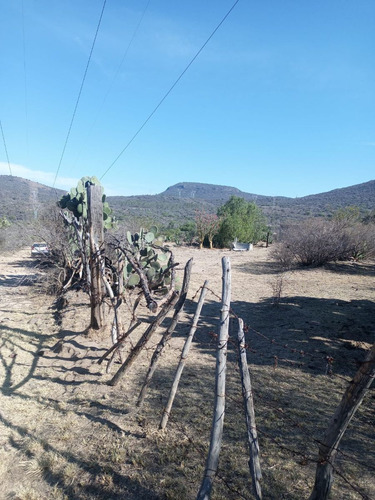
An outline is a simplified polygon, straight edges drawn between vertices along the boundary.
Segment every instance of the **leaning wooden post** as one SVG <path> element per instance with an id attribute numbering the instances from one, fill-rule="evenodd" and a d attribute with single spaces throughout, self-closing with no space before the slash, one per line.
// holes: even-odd
<path id="1" fill-rule="evenodd" d="M 152 356 L 148 371 L 137 401 L 136 406 L 140 407 L 144 401 L 148 388 L 156 369 L 156 367 L 164 349 L 171 337 L 177 325 L 185 303 L 187 296 L 190 280 L 193 259 L 191 258 L 185 266 L 183 283 L 178 301 L 176 305 L 171 324 L 164 333 L 155 350 Z"/>
<path id="2" fill-rule="evenodd" d="M 223 275 L 222 282 L 222 303 L 221 312 L 220 329 L 217 349 L 216 372 L 214 413 L 211 434 L 210 446 L 203 480 L 200 489 L 198 493 L 197 500 L 209 500 L 215 474 L 217 470 L 222 438 L 224 421 L 225 407 L 226 362 L 227 354 L 227 345 L 229 334 L 230 304 L 231 296 L 231 275 L 230 262 L 227 257 L 223 257 L 222 262 Z"/>
<path id="3" fill-rule="evenodd" d="M 198 322 L 204 302 L 207 291 L 208 281 L 206 280 L 203 285 L 193 320 L 192 325 L 187 338 L 183 349 L 181 355 L 180 361 L 177 368 L 172 386 L 166 406 L 163 413 L 159 428 L 162 430 L 164 430 L 167 424 L 171 410 L 178 387 L 181 376 L 184 369 L 187 357 L 188 356 L 193 338 L 196 331 Z"/>
<path id="4" fill-rule="evenodd" d="M 255 420 L 255 415 L 251 382 L 250 373 L 248 368 L 245 341 L 245 337 L 243 327 L 243 320 L 239 318 L 238 340 L 239 356 L 239 363 L 242 385 L 242 390 L 244 401 L 244 405 L 249 446 L 250 455 L 249 466 L 252 479 L 253 490 L 256 500 L 261 500 L 262 497 L 260 481 L 262 477 L 259 456 L 259 448 Z"/>
<path id="5" fill-rule="evenodd" d="M 100 271 L 101 260 L 97 249 L 102 249 L 104 240 L 103 231 L 102 186 L 96 185 L 88 184 L 87 188 L 88 206 L 88 216 L 90 244 L 91 295 L 90 299 L 91 303 L 91 318 L 90 327 L 94 329 L 100 329 L 103 323 L 102 300 L 102 293 L 101 270 Z"/>
<path id="6" fill-rule="evenodd" d="M 334 463 L 340 442 L 352 418 L 359 407 L 367 391 L 370 387 L 375 377 L 375 342 L 367 355 L 364 361 L 347 388 L 339 405 L 329 424 L 328 428 L 319 446 L 319 459 L 316 470 L 315 484 L 309 500 L 324 500 L 328 499 L 333 480 Z"/>
<path id="7" fill-rule="evenodd" d="M 169 299 L 167 303 L 165 303 L 163 307 L 155 319 L 152 323 L 147 329 L 130 352 L 127 358 L 110 381 L 106 383 L 112 386 L 116 385 L 133 363 L 147 343 L 155 331 L 159 326 L 176 303 L 178 299 L 178 294 L 174 291 L 172 295 Z"/>

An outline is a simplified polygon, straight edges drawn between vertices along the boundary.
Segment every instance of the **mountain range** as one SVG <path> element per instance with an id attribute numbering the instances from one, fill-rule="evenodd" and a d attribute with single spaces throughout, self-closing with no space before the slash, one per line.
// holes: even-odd
<path id="1" fill-rule="evenodd" d="M 188 182 L 181 182 L 169 187 L 160 194 L 137 196 L 108 196 L 107 199 L 118 220 L 131 220 L 138 219 L 145 227 L 148 222 L 155 222 L 160 225 L 177 224 L 194 218 L 196 210 L 204 210 L 211 213 L 216 213 L 218 207 L 222 205 L 233 195 L 255 202 L 264 212 L 272 222 L 277 223 L 289 220 L 298 220 L 312 216 L 326 216 L 343 207 L 350 206 L 358 206 L 365 213 L 375 209 L 375 179 L 368 182 L 334 190 L 328 192 L 297 198 L 258 195 L 244 192 L 234 187 Z M 57 201 L 66 192 L 18 177 L 6 175 L 0 175 L 0 218 L 5 216 L 10 220 L 25 220 L 37 218 L 41 211 Z"/>

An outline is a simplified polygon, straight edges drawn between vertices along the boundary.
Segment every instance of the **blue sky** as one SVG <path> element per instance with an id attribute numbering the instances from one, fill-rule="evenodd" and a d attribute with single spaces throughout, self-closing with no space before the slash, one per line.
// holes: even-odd
<path id="1" fill-rule="evenodd" d="M 375 178 L 375 4 L 374 0 L 240 0 L 223 24 L 133 142 L 102 179 L 107 194 L 133 195 L 159 193 L 179 181 L 201 182 L 233 186 L 248 192 L 265 195 L 302 196 L 369 181 Z M 0 0 L 1 14 L 0 45 L 1 67 L 0 90 L 0 117 L 12 173 L 51 186 L 59 169 L 55 187 L 69 189 L 84 175 L 103 175 L 189 63 L 233 4 L 234 0 L 199 0 L 181 1 L 159 0 L 107 0 L 92 56 L 64 154 L 63 150 L 103 5 L 103 0 Z M 3 141 L 0 135 L 0 174 L 10 174 Z"/>

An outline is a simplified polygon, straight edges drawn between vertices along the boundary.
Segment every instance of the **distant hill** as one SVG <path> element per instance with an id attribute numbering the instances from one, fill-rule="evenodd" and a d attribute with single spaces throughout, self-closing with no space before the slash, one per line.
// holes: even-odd
<path id="1" fill-rule="evenodd" d="M 61 190 L 52 188 L 23 178 L 7 175 L 0 175 L 0 217 L 6 216 L 10 220 L 21 220 L 37 218 L 40 211 L 60 198 L 65 192 Z"/>
<path id="2" fill-rule="evenodd" d="M 179 224 L 194 217 L 196 210 L 201 209 L 213 213 L 233 195 L 238 196 L 257 203 L 275 225 L 288 220 L 298 220 L 312 216 L 326 216 L 331 214 L 339 208 L 347 206 L 359 206 L 363 212 L 375 209 L 375 179 L 368 182 L 323 193 L 297 198 L 258 195 L 244 192 L 234 187 L 200 183 L 182 182 L 169 187 L 162 193 L 155 195 L 133 196 L 108 196 L 108 201 L 119 220 L 135 221 L 140 224 L 145 225 L 155 222 L 159 225 Z M 11 220 L 17 220 L 35 218 L 42 208 L 54 203 L 65 192 L 41 184 L 17 177 L 0 175 L 0 217 L 5 215 Z"/>
<path id="3" fill-rule="evenodd" d="M 274 197 L 254 194 L 244 192 L 234 187 L 200 183 L 185 182 L 187 183 L 179 183 L 169 187 L 162 193 L 158 196 L 164 196 L 182 199 L 189 199 L 204 200 L 218 206 L 223 204 L 232 196 L 241 197 L 249 201 L 253 201 L 262 206 L 275 204 L 275 201 L 279 202 L 279 200 L 288 199 L 284 197 Z"/>
<path id="4" fill-rule="evenodd" d="M 297 198 L 292 198 L 277 196 L 267 196 L 247 193 L 233 187 L 199 183 L 182 182 L 169 187 L 163 192 L 157 195 L 149 196 L 119 197 L 111 197 L 107 198 L 119 218 L 128 217 L 135 213 L 143 216 L 147 219 L 153 216 L 164 224 L 169 220 L 179 222 L 194 217 L 196 209 L 202 209 L 215 214 L 218 207 L 225 203 L 232 195 L 242 197 L 247 200 L 256 202 L 263 210 L 272 222 L 277 225 L 286 220 L 293 221 L 315 216 L 328 216 L 341 207 L 357 205 L 364 212 L 375 209 L 375 180 L 364 183 L 349 187 L 337 189 L 324 193 Z"/>
<path id="5" fill-rule="evenodd" d="M 259 206 L 278 205 L 292 207 L 300 206 L 309 207 L 316 205 L 320 205 L 320 207 L 328 207 L 333 206 L 336 208 L 351 205 L 356 205 L 366 209 L 370 209 L 374 208 L 375 202 L 375 180 L 344 188 L 336 189 L 328 192 L 297 198 L 292 198 L 276 196 L 274 197 L 247 193 L 233 187 L 189 182 L 176 184 L 170 187 L 158 196 L 168 196 L 176 198 L 191 199 L 203 199 L 215 204 L 225 202 L 232 195 L 242 197 L 248 200 L 255 201 Z"/>

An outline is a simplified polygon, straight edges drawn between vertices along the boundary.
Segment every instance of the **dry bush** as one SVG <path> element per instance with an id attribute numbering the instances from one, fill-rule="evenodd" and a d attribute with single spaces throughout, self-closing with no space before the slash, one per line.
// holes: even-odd
<path id="1" fill-rule="evenodd" d="M 375 224 L 365 224 L 357 223 L 348 228 L 347 230 L 350 240 L 350 258 L 356 260 L 371 258 L 375 258 Z"/>
<path id="2" fill-rule="evenodd" d="M 278 305 L 279 307 L 282 297 L 283 293 L 285 290 L 285 286 L 287 282 L 288 278 L 286 274 L 287 273 L 282 272 L 280 273 L 275 275 L 274 279 L 272 280 L 270 284 L 272 289 L 272 297 L 273 305 L 277 307 Z"/>
<path id="3" fill-rule="evenodd" d="M 288 227 L 281 236 L 280 242 L 273 251 L 273 256 L 283 269 L 290 269 L 293 265 L 320 266 L 332 261 L 355 260 L 369 258 L 375 256 L 375 225 L 371 224 L 353 223 L 349 224 L 344 221 L 317 219 L 310 220 Z"/>

